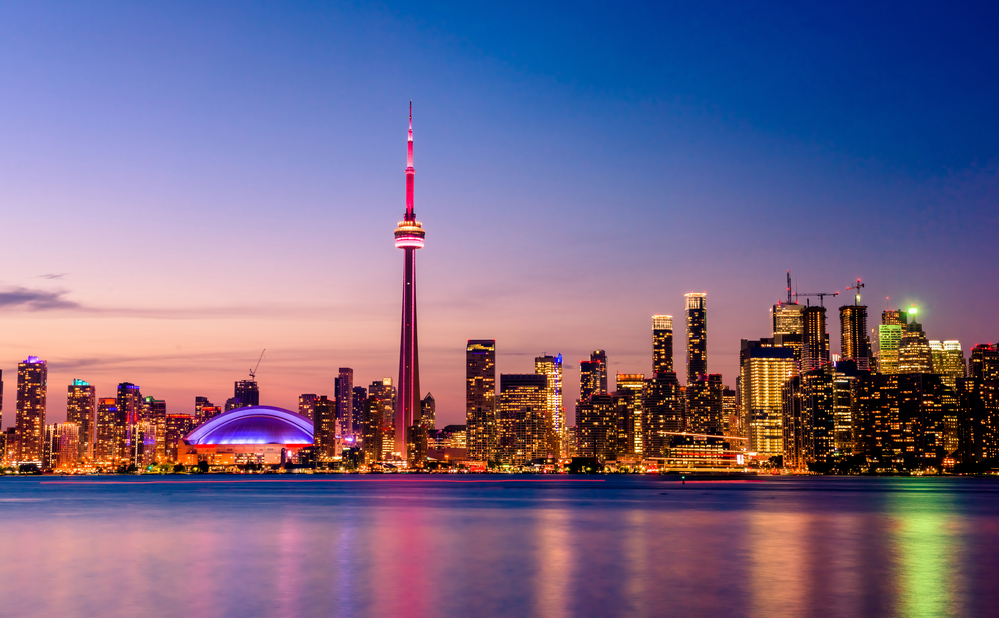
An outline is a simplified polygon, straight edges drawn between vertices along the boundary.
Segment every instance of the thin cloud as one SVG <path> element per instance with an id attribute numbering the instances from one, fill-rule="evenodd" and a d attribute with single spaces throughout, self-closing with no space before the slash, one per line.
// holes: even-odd
<path id="1" fill-rule="evenodd" d="M 38 278 L 42 278 L 52 280 L 63 279 L 67 273 L 51 273 L 45 274 L 39 276 Z"/>
<path id="2" fill-rule="evenodd" d="M 22 308 L 31 311 L 39 311 L 61 309 L 78 309 L 79 304 L 65 298 L 67 292 L 63 290 L 49 291 L 17 287 L 10 287 L 0 291 L 0 309 Z"/>

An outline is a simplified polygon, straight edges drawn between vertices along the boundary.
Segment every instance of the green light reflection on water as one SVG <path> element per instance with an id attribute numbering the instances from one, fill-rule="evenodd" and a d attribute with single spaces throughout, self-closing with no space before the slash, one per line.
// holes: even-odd
<path id="1" fill-rule="evenodd" d="M 888 501 L 889 511 L 895 524 L 892 537 L 896 556 L 896 587 L 898 594 L 895 615 L 909 617 L 935 617 L 961 614 L 956 602 L 956 556 L 960 539 L 956 531 L 960 516 L 956 513 L 952 495 L 942 491 L 924 491 L 924 487 L 912 487 L 913 491 L 892 492 Z"/>

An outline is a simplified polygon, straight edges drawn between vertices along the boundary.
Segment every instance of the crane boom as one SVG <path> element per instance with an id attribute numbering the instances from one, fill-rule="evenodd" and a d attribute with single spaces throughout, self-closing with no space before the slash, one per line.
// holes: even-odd
<path id="1" fill-rule="evenodd" d="M 258 369 L 263 356 L 267 349 L 264 349 L 261 354 L 255 367 L 249 371 L 249 375 L 251 379 L 255 381 L 255 377 L 257 369 Z"/>
<path id="2" fill-rule="evenodd" d="M 856 285 L 850 286 L 847 287 L 847 290 L 853 289 L 857 290 L 855 297 L 855 304 L 859 306 L 860 298 L 860 289 L 865 288 L 865 283 L 864 285 L 858 277 Z"/>

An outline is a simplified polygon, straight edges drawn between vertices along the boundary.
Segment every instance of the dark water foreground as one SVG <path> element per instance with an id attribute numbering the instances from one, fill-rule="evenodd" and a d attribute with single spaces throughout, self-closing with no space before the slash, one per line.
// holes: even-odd
<path id="1" fill-rule="evenodd" d="M 767 478 L 750 481 L 679 482 L 652 477 L 349 476 L 297 478 L 211 476 L 210 477 L 0 478 L 0 616 L 527 616 L 532 615 L 885 616 L 999 616 L 999 482 L 987 479 Z"/>

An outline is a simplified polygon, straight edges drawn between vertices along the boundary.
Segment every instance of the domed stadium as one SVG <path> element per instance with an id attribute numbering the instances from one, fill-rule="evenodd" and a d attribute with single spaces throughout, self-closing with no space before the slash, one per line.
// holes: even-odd
<path id="1" fill-rule="evenodd" d="M 178 444 L 178 461 L 190 465 L 195 465 L 201 460 L 215 466 L 237 465 L 249 463 L 268 464 L 278 464 L 297 460 L 298 449 L 313 446 L 313 422 L 308 418 L 286 409 L 269 406 L 250 406 L 229 411 L 209 420 L 182 438 Z"/>

